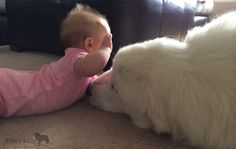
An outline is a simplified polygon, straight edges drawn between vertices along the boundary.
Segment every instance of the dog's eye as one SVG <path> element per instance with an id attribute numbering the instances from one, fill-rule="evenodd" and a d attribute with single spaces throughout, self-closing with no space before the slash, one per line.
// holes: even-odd
<path id="1" fill-rule="evenodd" d="M 111 88 L 114 92 L 118 93 L 118 92 L 114 85 L 112 84 L 111 83 Z"/>
<path id="2" fill-rule="evenodd" d="M 114 85 L 112 84 L 111 83 L 111 88 L 114 89 Z"/>

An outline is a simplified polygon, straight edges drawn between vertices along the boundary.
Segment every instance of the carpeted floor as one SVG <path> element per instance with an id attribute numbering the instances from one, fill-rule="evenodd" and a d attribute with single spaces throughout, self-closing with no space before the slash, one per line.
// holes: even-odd
<path id="1" fill-rule="evenodd" d="M 157 135 L 150 130 L 143 130 L 136 127 L 127 116 L 101 111 L 89 105 L 86 101 L 86 99 L 82 99 L 72 106 L 60 111 L 39 115 L 22 117 L 0 118 L 0 149 L 186 149 L 191 148 L 182 143 L 173 141 L 170 137 Z M 9 50 L 9 46 L 0 46 L 0 67 L 4 67 L 18 69 L 36 70 L 45 63 L 48 63 L 59 58 L 57 56 L 44 53 L 34 52 L 24 52 L 20 53 Z"/>

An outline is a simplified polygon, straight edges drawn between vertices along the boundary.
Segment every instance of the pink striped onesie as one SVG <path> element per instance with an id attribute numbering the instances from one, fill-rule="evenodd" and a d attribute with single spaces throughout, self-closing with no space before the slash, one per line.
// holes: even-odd
<path id="1" fill-rule="evenodd" d="M 73 67 L 76 60 L 83 57 L 88 54 L 84 50 L 73 48 L 68 48 L 65 53 L 65 56 L 57 61 L 50 64 L 43 65 L 39 71 L 20 71 L 4 68 L 0 68 L 0 116 L 7 117 L 15 115 L 15 116 L 36 114 L 54 111 L 64 108 L 70 105 L 76 101 L 83 96 L 87 87 L 89 83 L 95 77 L 82 77 L 75 73 Z"/>

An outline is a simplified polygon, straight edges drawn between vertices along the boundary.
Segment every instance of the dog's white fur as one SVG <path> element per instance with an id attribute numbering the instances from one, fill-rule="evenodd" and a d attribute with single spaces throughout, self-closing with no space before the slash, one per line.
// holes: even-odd
<path id="1" fill-rule="evenodd" d="M 172 39 L 164 38 L 159 38 L 152 40 L 134 44 L 121 48 L 115 57 L 112 70 L 101 76 L 94 82 L 90 99 L 91 103 L 98 107 L 107 111 L 125 113 L 129 115 L 137 126 L 144 128 L 153 128 L 157 133 L 165 132 L 169 132 L 177 139 L 186 139 L 193 145 L 198 145 L 205 148 L 210 148 L 231 149 L 236 148 L 236 12 L 231 12 L 220 17 L 214 20 L 210 23 L 202 27 L 195 28 L 187 34 L 185 42 L 180 42 Z"/>

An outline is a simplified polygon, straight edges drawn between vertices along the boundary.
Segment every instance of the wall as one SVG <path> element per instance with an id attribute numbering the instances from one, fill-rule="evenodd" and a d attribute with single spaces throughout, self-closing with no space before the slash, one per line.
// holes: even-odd
<path id="1" fill-rule="evenodd" d="M 213 12 L 211 17 L 214 17 L 221 14 L 232 10 L 236 10 L 236 0 L 214 0 L 214 7 Z"/>

